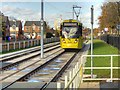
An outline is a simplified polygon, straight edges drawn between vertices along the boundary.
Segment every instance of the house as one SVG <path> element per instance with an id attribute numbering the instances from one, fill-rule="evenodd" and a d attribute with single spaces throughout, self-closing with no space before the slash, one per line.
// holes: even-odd
<path id="1" fill-rule="evenodd" d="M 17 21 L 10 21 L 10 36 L 15 36 L 17 40 L 22 40 L 23 31 L 22 30 L 22 22 L 19 20 L 15 20 Z"/>
<path id="2" fill-rule="evenodd" d="M 40 21 L 26 21 L 24 27 L 24 34 L 27 38 L 32 39 L 40 39 L 40 31 L 41 33 L 40 26 Z"/>
<path id="3" fill-rule="evenodd" d="M 0 30 L 2 33 L 2 40 L 7 40 L 9 38 L 6 38 L 10 36 L 10 25 L 9 21 L 8 16 L 4 16 L 4 14 L 0 12 Z"/>

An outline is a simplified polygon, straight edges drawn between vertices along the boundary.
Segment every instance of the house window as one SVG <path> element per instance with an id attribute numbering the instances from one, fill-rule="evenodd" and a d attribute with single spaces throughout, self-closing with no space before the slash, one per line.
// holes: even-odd
<path id="1" fill-rule="evenodd" d="M 32 30 L 36 31 L 35 30 L 35 25 L 33 25 L 32 28 Z"/>
<path id="2" fill-rule="evenodd" d="M 28 27 L 26 27 L 26 30 L 28 30 Z"/>
<path id="3" fill-rule="evenodd" d="M 39 27 L 39 31 L 41 28 L 42 27 Z"/>

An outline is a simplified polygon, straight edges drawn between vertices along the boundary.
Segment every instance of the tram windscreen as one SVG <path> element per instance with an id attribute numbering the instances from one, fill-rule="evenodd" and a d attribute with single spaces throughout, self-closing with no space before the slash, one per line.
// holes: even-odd
<path id="1" fill-rule="evenodd" d="M 80 35 L 78 31 L 78 27 L 63 27 L 62 30 L 62 37 L 65 38 L 79 38 Z"/>

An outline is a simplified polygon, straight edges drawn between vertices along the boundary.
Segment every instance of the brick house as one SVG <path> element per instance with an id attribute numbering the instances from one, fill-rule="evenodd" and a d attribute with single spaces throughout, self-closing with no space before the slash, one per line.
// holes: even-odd
<path id="1" fill-rule="evenodd" d="M 20 21 L 15 21 L 17 22 L 11 21 L 10 22 L 10 36 L 15 35 L 17 38 L 17 40 L 21 40 L 23 35 L 22 26 L 22 22 Z"/>
<path id="2" fill-rule="evenodd" d="M 40 39 L 40 31 L 41 33 L 40 26 L 40 21 L 26 21 L 24 27 L 24 35 L 31 39 Z"/>
<path id="3" fill-rule="evenodd" d="M 4 14 L 0 12 L 0 30 L 2 33 L 2 40 L 6 40 L 6 37 L 9 36 L 10 36 L 10 25 L 9 21 L 8 16 L 4 16 Z"/>

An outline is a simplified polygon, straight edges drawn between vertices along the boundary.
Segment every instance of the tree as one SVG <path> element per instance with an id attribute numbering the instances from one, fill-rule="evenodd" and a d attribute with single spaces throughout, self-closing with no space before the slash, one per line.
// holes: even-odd
<path id="1" fill-rule="evenodd" d="M 100 17 L 98 18 L 99 20 L 100 29 L 103 30 L 105 28 L 113 29 L 116 28 L 117 23 L 118 25 L 119 19 L 118 8 L 118 4 L 115 2 L 107 2 L 109 3 L 104 3 L 102 7 L 101 5 L 102 12 Z"/>

